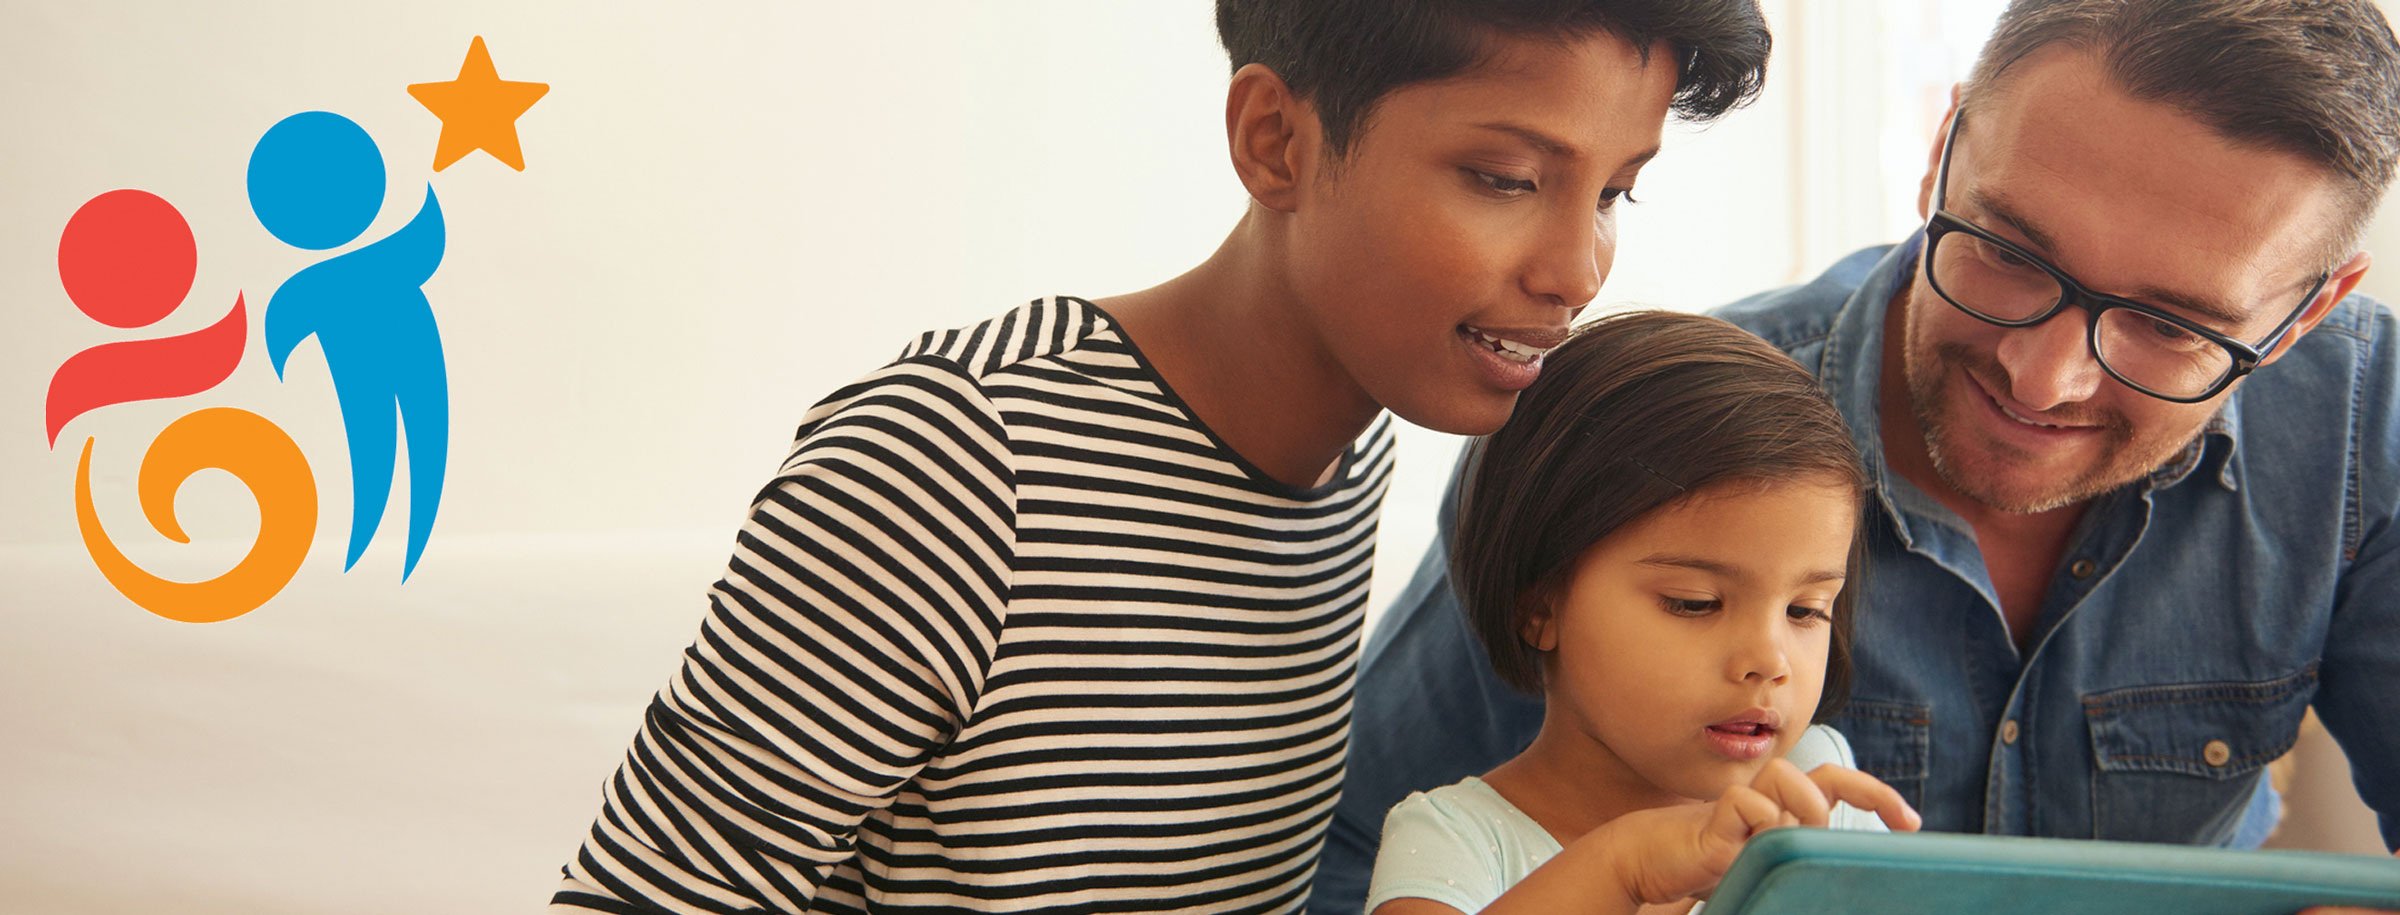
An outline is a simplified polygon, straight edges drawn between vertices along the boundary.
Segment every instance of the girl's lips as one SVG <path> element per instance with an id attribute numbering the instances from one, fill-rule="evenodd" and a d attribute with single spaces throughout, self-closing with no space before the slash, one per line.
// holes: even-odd
<path id="1" fill-rule="evenodd" d="M 1760 758 L 1772 751 L 1777 732 L 1771 728 L 1760 727 L 1755 732 L 1745 733 L 1735 730 L 1728 730 L 1726 725 L 1712 725 L 1703 732 L 1712 749 L 1721 755 L 1734 760 L 1752 760 Z"/>
<path id="2" fill-rule="evenodd" d="M 1754 707 L 1735 716 L 1708 726 L 1704 729 L 1704 735 L 1714 750 L 1730 759 L 1741 760 L 1757 759 L 1771 752 L 1782 722 L 1780 712 L 1770 708 Z"/>

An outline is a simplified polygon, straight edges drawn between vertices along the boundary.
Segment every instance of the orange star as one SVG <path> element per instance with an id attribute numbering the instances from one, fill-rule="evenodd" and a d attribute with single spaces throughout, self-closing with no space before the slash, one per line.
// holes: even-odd
<path id="1" fill-rule="evenodd" d="M 411 84 L 407 91 L 442 121 L 433 168 L 437 173 L 478 148 L 521 172 L 525 167 L 514 121 L 550 90 L 546 83 L 499 80 L 482 38 L 476 35 L 455 81 Z"/>

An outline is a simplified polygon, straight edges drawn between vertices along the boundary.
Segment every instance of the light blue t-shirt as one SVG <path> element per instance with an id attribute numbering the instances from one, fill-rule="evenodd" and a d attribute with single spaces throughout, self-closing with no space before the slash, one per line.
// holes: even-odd
<path id="1" fill-rule="evenodd" d="M 1380 850 L 1375 862 L 1366 909 L 1369 914 L 1386 900 L 1421 897 L 1468 913 L 1478 912 L 1563 849 L 1547 831 L 1475 776 L 1457 783 L 1408 796 L 1387 813 Z M 1854 768 L 1851 749 L 1839 731 L 1818 724 L 1805 730 L 1785 759 L 1804 771 L 1829 763 Z M 1832 828 L 1865 831 L 1887 831 L 1877 815 L 1838 803 L 1828 819 Z"/>

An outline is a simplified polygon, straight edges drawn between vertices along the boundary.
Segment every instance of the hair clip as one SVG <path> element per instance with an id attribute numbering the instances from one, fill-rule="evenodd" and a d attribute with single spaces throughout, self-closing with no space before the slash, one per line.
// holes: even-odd
<path id="1" fill-rule="evenodd" d="M 1652 475 L 1674 487 L 1680 492 L 1688 492 L 1687 488 L 1682 484 L 1664 474 L 1637 458 L 1628 457 L 1625 459 L 1640 467 Z"/>

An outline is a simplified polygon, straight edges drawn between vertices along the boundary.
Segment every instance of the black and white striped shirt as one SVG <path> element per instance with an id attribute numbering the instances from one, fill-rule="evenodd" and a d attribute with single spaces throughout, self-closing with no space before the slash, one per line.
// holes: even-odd
<path id="1" fill-rule="evenodd" d="M 1101 310 L 1078 299 L 1040 300 L 973 327 L 924 335 L 891 364 L 812 408 L 780 473 L 760 495 L 681 672 L 655 699 L 553 904 L 620 912 L 1286 912 L 1300 909 L 1343 774 L 1356 652 L 1368 595 L 1377 513 L 1392 467 L 1388 417 L 1355 443 L 1327 485 L 1305 491 L 1266 478 L 1203 427 Z"/>

